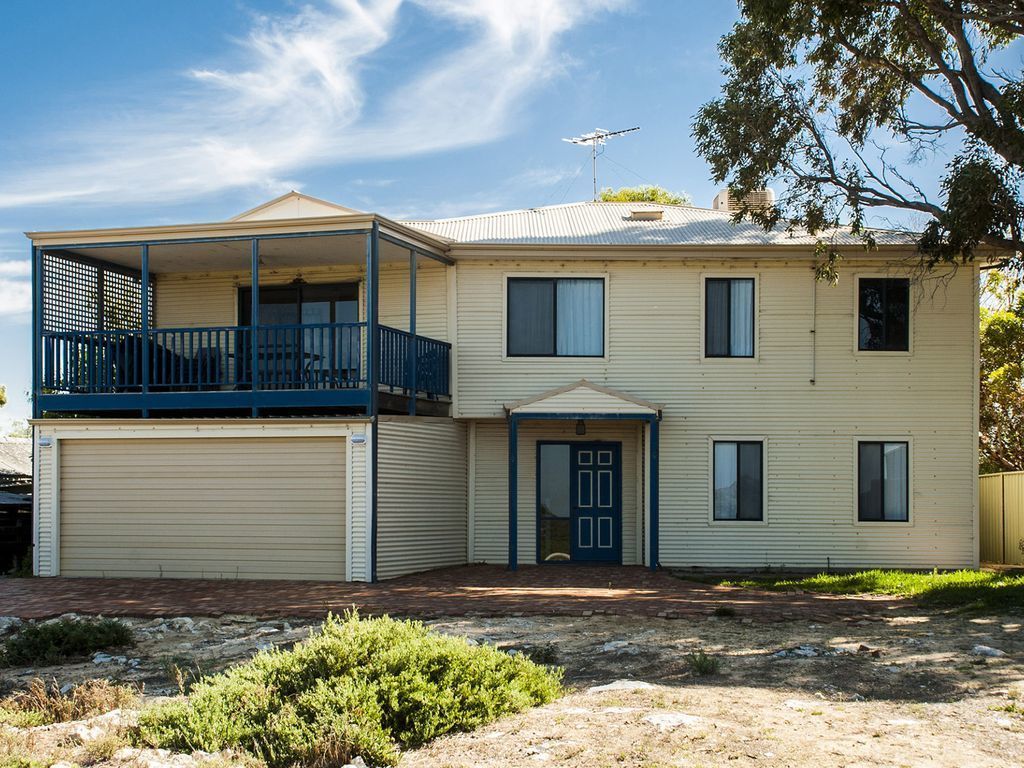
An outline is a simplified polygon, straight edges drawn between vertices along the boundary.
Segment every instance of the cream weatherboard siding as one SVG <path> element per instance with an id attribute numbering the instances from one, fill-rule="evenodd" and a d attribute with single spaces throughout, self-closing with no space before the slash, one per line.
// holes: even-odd
<path id="1" fill-rule="evenodd" d="M 350 433 L 363 433 L 366 422 L 334 420 L 185 420 L 94 420 L 35 422 L 37 438 L 52 443 L 40 449 L 40 487 L 50 489 L 37 511 L 38 575 L 345 579 L 349 518 L 346 512 L 350 465 L 356 452 L 348 450 Z"/>
<path id="2" fill-rule="evenodd" d="M 898 275 L 900 269 L 854 255 L 844 261 L 837 287 L 814 282 L 811 260 L 785 257 L 696 259 L 691 255 L 680 261 L 462 260 L 457 266 L 457 418 L 482 419 L 501 417 L 504 405 L 583 379 L 664 405 L 660 457 L 660 563 L 668 566 L 867 566 L 966 567 L 976 562 L 976 385 L 977 269 L 963 268 L 947 279 L 929 279 L 914 288 L 910 354 L 856 353 L 856 277 Z M 608 339 L 605 359 L 504 359 L 503 291 L 507 274 L 607 274 Z M 710 520 L 710 448 L 712 438 L 766 440 L 766 524 L 714 523 Z M 910 441 L 911 522 L 863 524 L 856 522 L 856 439 L 893 439 Z M 748 360 L 702 358 L 703 279 L 710 276 L 750 276 L 756 278 L 756 358 Z M 474 552 L 477 559 L 500 559 L 504 552 L 502 511 L 505 506 L 503 427 L 478 425 Z M 521 518 L 533 514 L 532 483 L 520 480 L 520 550 L 527 562 L 532 558 L 532 529 Z"/>
<path id="3" fill-rule="evenodd" d="M 439 567 L 465 564 L 467 556 L 467 426 L 450 419 L 382 416 L 377 426 L 377 484 L 377 577 L 383 579 Z"/>
<path id="4" fill-rule="evenodd" d="M 248 325 L 248 318 L 238 318 L 238 290 L 251 284 L 251 274 L 245 270 L 233 272 L 191 273 L 169 273 L 156 275 L 154 292 L 155 324 L 161 328 L 173 328 Z M 437 262 L 421 258 L 417 270 L 417 330 L 419 334 L 442 340 L 448 340 L 447 315 L 447 268 Z M 382 265 L 380 269 L 380 304 L 379 323 L 403 329 L 408 329 L 409 309 L 409 276 L 407 263 L 400 265 Z M 310 284 L 318 284 L 362 280 L 364 269 L 357 266 L 267 269 L 260 274 L 260 286 L 286 285 L 299 276 Z M 365 306 L 364 283 L 360 288 Z"/>
<path id="5" fill-rule="evenodd" d="M 582 437 L 575 434 L 575 422 L 527 421 L 520 422 L 519 434 L 518 537 L 518 560 L 520 564 L 537 563 L 536 465 L 538 441 L 613 441 L 622 443 L 622 547 L 624 564 L 640 564 L 644 559 L 638 543 L 639 512 L 638 491 L 642 490 L 639 471 L 642 466 L 640 423 L 587 421 L 587 435 Z M 474 537 L 474 562 L 506 563 L 508 558 L 508 434 L 505 422 L 483 421 L 476 423 L 474 499 L 472 503 Z"/>

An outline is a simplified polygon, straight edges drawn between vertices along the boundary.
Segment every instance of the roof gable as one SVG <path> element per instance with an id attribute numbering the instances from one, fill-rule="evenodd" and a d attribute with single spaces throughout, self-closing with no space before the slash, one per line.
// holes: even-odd
<path id="1" fill-rule="evenodd" d="M 504 409 L 511 414 L 550 413 L 563 413 L 580 414 L 584 413 L 645 414 L 658 414 L 664 406 L 640 399 L 619 391 L 581 379 L 571 384 L 544 392 L 534 397 L 507 404 Z"/>
<path id="2" fill-rule="evenodd" d="M 293 190 L 229 219 L 229 221 L 247 221 L 306 218 L 355 214 L 362 213 L 360 211 L 307 195 Z"/>

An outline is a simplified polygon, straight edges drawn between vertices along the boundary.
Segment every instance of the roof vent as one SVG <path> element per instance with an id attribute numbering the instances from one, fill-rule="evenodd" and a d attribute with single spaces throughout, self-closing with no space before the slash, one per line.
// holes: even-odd
<path id="1" fill-rule="evenodd" d="M 747 205 L 752 208 L 759 209 L 770 208 L 775 202 L 775 192 L 770 188 L 752 191 L 745 199 Z M 712 210 L 734 213 L 740 208 L 740 201 L 732 199 L 728 189 L 724 189 L 717 194 L 712 203 Z"/>
<path id="2" fill-rule="evenodd" d="M 663 219 L 663 211 L 660 209 L 641 209 L 639 210 L 631 210 L 630 217 L 632 220 L 645 221 L 655 221 Z"/>

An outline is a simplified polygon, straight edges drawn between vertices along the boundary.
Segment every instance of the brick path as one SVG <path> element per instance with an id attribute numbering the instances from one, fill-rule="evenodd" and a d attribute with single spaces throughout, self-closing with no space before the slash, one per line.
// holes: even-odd
<path id="1" fill-rule="evenodd" d="M 584 615 L 599 614 L 676 618 L 702 618 L 728 605 L 738 617 L 757 621 L 863 619 L 878 618 L 880 613 L 906 605 L 899 599 L 771 592 L 721 587 L 681 580 L 665 572 L 652 573 L 642 567 L 530 566 L 513 573 L 500 566 L 467 566 L 433 571 L 374 584 L 350 584 L 334 582 L 52 578 L 0 580 L 0 614 L 42 619 L 70 612 L 114 616 L 210 616 L 244 614 L 266 617 L 317 617 L 356 606 L 365 615 L 387 614 L 419 618 L 446 616 Z"/>

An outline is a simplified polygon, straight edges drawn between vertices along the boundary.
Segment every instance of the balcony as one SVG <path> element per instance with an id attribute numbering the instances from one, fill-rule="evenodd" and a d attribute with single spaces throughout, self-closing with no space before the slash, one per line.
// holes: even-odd
<path id="1" fill-rule="evenodd" d="M 430 291 L 446 290 L 445 270 L 451 263 L 411 237 L 381 232 L 375 222 L 367 229 L 149 241 L 75 244 L 33 248 L 35 302 L 34 387 L 36 415 L 218 415 L 222 414 L 285 415 L 291 412 L 370 416 L 383 412 L 447 416 L 450 404 L 451 344 L 416 332 L 418 281 L 422 297 L 444 306 Z M 282 322 L 282 313 L 301 320 L 360 320 L 356 322 Z M 238 317 L 252 322 L 235 325 L 203 321 Z M 161 318 L 184 318 L 189 323 L 165 327 Z M 399 319 L 408 331 L 379 321 L 382 317 Z M 429 313 L 435 328 L 444 328 L 437 310 Z M 296 306 L 279 302 L 294 290 Z M 227 286 L 214 295 L 208 287 Z"/>
<path id="2" fill-rule="evenodd" d="M 366 407 L 369 400 L 365 344 L 366 322 L 261 326 L 255 329 L 249 326 L 136 330 L 44 332 L 42 338 L 42 402 L 45 410 L 187 410 L 194 409 Z M 450 344 L 385 326 L 378 326 L 379 394 L 396 398 L 417 398 L 440 403 L 450 398 Z"/>

